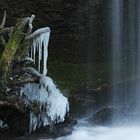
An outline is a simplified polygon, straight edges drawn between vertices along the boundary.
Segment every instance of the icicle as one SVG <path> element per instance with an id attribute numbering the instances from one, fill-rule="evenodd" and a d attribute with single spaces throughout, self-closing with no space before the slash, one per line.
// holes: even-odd
<path id="1" fill-rule="evenodd" d="M 43 61 L 43 75 L 46 75 L 47 73 L 47 67 L 48 51 L 48 46 L 50 34 L 50 28 L 49 27 L 43 28 L 42 28 L 36 31 L 27 38 L 33 38 L 33 42 L 32 45 L 34 53 L 34 65 L 36 62 L 36 50 L 38 50 L 38 70 L 40 73 L 40 66 L 42 58 L 44 58 Z M 42 53 L 44 51 L 43 55 L 42 57 Z"/>
<path id="2" fill-rule="evenodd" d="M 42 44 L 43 40 L 42 35 L 38 41 L 39 44 L 38 45 L 39 49 L 38 47 L 39 51 L 38 62 L 38 70 L 40 73 L 40 65 L 42 58 Z"/>
<path id="3" fill-rule="evenodd" d="M 47 33 L 44 37 L 44 43 L 43 41 L 44 45 L 43 43 L 44 49 L 44 60 L 43 63 L 44 61 L 43 71 L 43 75 L 46 75 L 47 73 L 47 64 L 48 54 L 48 50 L 49 36 L 50 34 Z"/>
<path id="4" fill-rule="evenodd" d="M 31 132 L 36 130 L 38 123 L 38 119 L 33 112 L 30 112 L 30 122 L 29 129 L 29 133 L 31 133 Z"/>
<path id="5" fill-rule="evenodd" d="M 34 63 L 35 65 L 36 59 L 36 42 L 35 41 L 37 40 L 34 40 L 33 43 L 33 53 Z"/>
<path id="6" fill-rule="evenodd" d="M 30 58 L 33 59 L 32 52 L 33 54 L 32 50 L 32 46 L 31 45 L 30 52 Z"/>

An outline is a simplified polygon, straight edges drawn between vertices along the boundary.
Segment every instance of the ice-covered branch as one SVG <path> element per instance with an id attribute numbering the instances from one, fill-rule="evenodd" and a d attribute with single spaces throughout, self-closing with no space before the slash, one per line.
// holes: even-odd
<path id="1" fill-rule="evenodd" d="M 38 37 L 43 34 L 49 33 L 49 35 L 51 31 L 49 27 L 45 27 L 37 30 L 29 36 L 26 38 L 31 39 L 33 39 Z"/>
<path id="2" fill-rule="evenodd" d="M 22 70 L 27 73 L 33 76 L 38 77 L 40 76 L 40 73 L 38 71 L 31 67 L 26 67 L 28 68 L 23 68 Z"/>
<path id="3" fill-rule="evenodd" d="M 35 15 L 30 16 L 32 17 L 27 17 L 23 19 L 24 23 L 27 24 L 28 24 L 29 28 L 29 29 L 27 33 L 28 34 L 30 34 L 32 31 L 33 27 L 32 23 L 35 17 Z"/>

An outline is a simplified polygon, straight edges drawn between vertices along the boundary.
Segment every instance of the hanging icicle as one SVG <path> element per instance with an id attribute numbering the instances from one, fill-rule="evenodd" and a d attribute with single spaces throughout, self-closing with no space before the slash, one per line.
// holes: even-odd
<path id="1" fill-rule="evenodd" d="M 29 36 L 28 38 L 32 38 L 33 40 L 32 46 L 31 49 L 31 57 L 34 61 L 34 65 L 35 64 L 37 63 L 36 60 L 36 52 L 38 52 L 38 71 L 40 72 L 41 70 L 41 62 L 43 58 L 43 75 L 46 75 L 47 73 L 47 67 L 48 51 L 48 46 L 50 35 L 50 28 L 48 27 L 43 28 L 39 29 Z M 43 52 L 43 56 L 42 54 Z"/>

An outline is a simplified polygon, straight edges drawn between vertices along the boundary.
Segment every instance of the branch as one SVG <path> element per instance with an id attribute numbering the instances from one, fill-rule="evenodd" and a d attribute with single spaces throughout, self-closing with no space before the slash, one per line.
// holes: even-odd
<path id="1" fill-rule="evenodd" d="M 2 33 L 8 32 L 9 34 L 11 30 L 13 30 L 14 27 L 7 27 L 2 29 Z"/>
<path id="2" fill-rule="evenodd" d="M 12 104 L 7 101 L 0 101 L 0 106 L 12 106 L 10 105 Z"/>
<path id="3" fill-rule="evenodd" d="M 4 11 L 4 15 L 1 23 L 0 28 L 4 28 L 6 20 L 6 11 Z"/>
<path id="4" fill-rule="evenodd" d="M 8 87 L 12 87 L 19 86 L 30 83 L 39 83 L 39 78 L 37 77 L 30 77 L 32 78 L 27 78 L 21 81 L 16 80 L 18 81 L 13 81 L 8 84 Z"/>
<path id="5" fill-rule="evenodd" d="M 31 75 L 36 77 L 40 77 L 40 73 L 38 71 L 31 67 L 26 67 L 28 68 L 23 68 L 22 71 L 27 73 Z"/>

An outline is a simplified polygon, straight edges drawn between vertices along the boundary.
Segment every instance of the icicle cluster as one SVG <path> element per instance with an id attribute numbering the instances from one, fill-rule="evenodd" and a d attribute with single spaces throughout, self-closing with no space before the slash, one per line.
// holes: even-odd
<path id="1" fill-rule="evenodd" d="M 21 95 L 26 105 L 37 104 L 39 107 L 39 114 L 35 114 L 34 112 L 30 112 L 30 132 L 35 131 L 37 127 L 39 127 L 42 125 L 46 126 L 47 125 L 51 125 L 51 123 L 56 123 L 63 122 L 66 114 L 69 110 L 69 104 L 67 98 L 63 96 L 59 90 L 53 82 L 54 81 L 50 78 L 43 75 L 42 76 L 40 79 L 40 84 L 30 83 L 31 84 L 26 84 L 22 89 Z"/>
<path id="2" fill-rule="evenodd" d="M 43 75 L 46 75 L 47 73 L 47 67 L 48 51 L 48 46 L 50 34 L 50 28 L 48 27 L 44 27 L 46 28 L 42 28 L 36 31 L 32 34 L 31 34 L 29 38 L 33 38 L 33 41 L 31 49 L 31 57 L 34 61 L 34 65 L 36 62 L 36 56 L 38 56 L 38 71 L 40 72 L 41 61 L 43 58 Z M 36 53 L 38 50 L 38 55 L 36 55 Z"/>
<path id="3" fill-rule="evenodd" d="M 33 58 L 34 62 L 35 65 L 36 61 L 36 53 L 38 50 L 38 73 L 35 75 L 38 75 L 39 79 L 39 83 L 31 83 L 25 84 L 23 88 L 21 90 L 21 96 L 23 100 L 27 106 L 34 105 L 39 108 L 37 113 L 36 113 L 32 111 L 30 113 L 30 119 L 29 130 L 30 132 L 34 131 L 42 125 L 44 126 L 49 125 L 51 125 L 55 123 L 63 122 L 66 114 L 69 110 L 69 106 L 68 99 L 62 95 L 58 88 L 56 86 L 51 78 L 46 76 L 47 72 L 47 67 L 48 49 L 48 45 L 50 33 L 50 29 L 48 27 L 37 30 L 28 37 L 33 39 L 33 41 L 31 49 L 31 61 Z M 42 57 L 43 59 L 43 74 L 40 74 L 41 63 Z"/>

